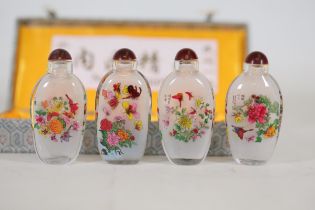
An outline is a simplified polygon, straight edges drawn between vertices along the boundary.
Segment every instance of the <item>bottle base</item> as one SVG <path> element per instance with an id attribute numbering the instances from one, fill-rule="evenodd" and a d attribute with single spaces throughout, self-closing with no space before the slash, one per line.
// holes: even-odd
<path id="1" fill-rule="evenodd" d="M 57 165 L 62 165 L 70 163 L 72 160 L 72 159 L 66 156 L 60 156 L 56 157 L 43 159 L 41 159 L 44 163 L 48 164 Z"/>
<path id="2" fill-rule="evenodd" d="M 136 164 L 140 161 L 138 160 L 108 160 L 106 161 L 110 164 L 121 165 L 131 165 Z"/>
<path id="3" fill-rule="evenodd" d="M 261 160 L 244 159 L 243 159 L 235 159 L 235 160 L 238 164 L 247 165 L 257 166 L 266 164 L 267 161 Z"/>
<path id="4" fill-rule="evenodd" d="M 177 165 L 196 165 L 200 163 L 200 161 L 201 163 L 203 159 L 189 159 L 180 158 L 176 159 L 170 159 L 171 162 Z"/>

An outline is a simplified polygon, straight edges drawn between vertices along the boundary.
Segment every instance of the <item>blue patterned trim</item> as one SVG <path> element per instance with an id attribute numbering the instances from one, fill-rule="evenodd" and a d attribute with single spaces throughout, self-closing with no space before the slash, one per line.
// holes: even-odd
<path id="1" fill-rule="evenodd" d="M 29 120 L 5 119 L 0 119 L 0 153 L 31 153 L 35 152 L 33 144 L 33 139 L 32 135 L 31 124 Z M 229 146 L 227 139 L 226 132 L 226 128 L 224 123 L 220 122 L 214 124 L 214 133 L 213 133 L 211 146 L 208 155 L 211 156 L 225 156 L 230 155 L 230 151 Z M 148 140 L 145 152 L 145 155 L 164 155 L 164 153 L 161 142 L 161 135 L 158 128 L 158 123 L 154 122 L 149 124 L 149 129 Z M 98 152 L 96 138 L 96 125 L 94 121 L 87 121 L 86 128 L 84 138 L 80 153 L 83 154 L 97 154 Z"/>

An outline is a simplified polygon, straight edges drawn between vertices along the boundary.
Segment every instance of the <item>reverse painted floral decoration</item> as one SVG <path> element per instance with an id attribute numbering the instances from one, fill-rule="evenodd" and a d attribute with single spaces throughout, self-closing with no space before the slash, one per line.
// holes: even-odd
<path id="1" fill-rule="evenodd" d="M 244 63 L 244 71 L 238 76 L 234 80 L 230 86 L 226 98 L 226 118 L 227 134 L 229 141 L 231 152 L 234 159 L 237 163 L 248 165 L 260 165 L 265 163 L 271 158 L 277 143 L 281 126 L 283 107 L 283 100 L 281 91 L 277 81 L 268 73 L 269 65 L 267 56 L 263 53 L 258 51 L 254 51 L 247 56 Z"/>
<path id="2" fill-rule="evenodd" d="M 101 126 L 100 131 L 102 134 L 101 144 L 107 149 L 102 152 L 106 155 L 111 152 L 115 152 L 115 153 L 120 155 L 124 153 L 121 151 L 121 147 L 127 147 L 131 148 L 135 143 L 135 138 L 132 134 L 131 131 L 125 128 L 125 120 L 119 119 L 114 122 L 112 122 L 104 118 L 101 122 Z"/>
<path id="3" fill-rule="evenodd" d="M 45 100 L 38 103 L 36 100 L 35 105 L 36 106 L 35 113 L 35 122 L 34 127 L 40 135 L 45 136 L 49 136 L 52 142 L 68 142 L 71 137 L 70 131 L 78 131 L 81 126 L 75 118 L 78 108 L 78 103 L 75 103 L 67 94 L 63 97 L 54 97 L 49 100 Z"/>
<path id="4" fill-rule="evenodd" d="M 136 99 L 140 96 L 142 91 L 140 87 L 129 85 L 121 85 L 121 83 L 116 83 L 112 85 L 112 89 L 110 90 L 102 89 L 102 95 L 107 105 L 103 110 L 105 114 L 105 118 L 101 120 L 99 132 L 102 134 L 101 144 L 106 148 L 101 151 L 106 155 L 112 152 L 119 155 L 123 154 L 121 147 L 126 147 L 130 148 L 134 145 L 136 145 L 135 138 L 131 130 L 126 128 L 126 121 L 132 122 L 135 131 L 141 131 L 143 124 L 141 120 L 137 109 L 138 103 Z M 109 120 L 106 116 L 110 116 L 110 112 L 118 108 L 120 105 L 124 113 L 116 115 L 113 121 Z"/>
<path id="5" fill-rule="evenodd" d="M 99 84 L 96 94 L 96 114 L 98 149 L 102 159 L 113 164 L 135 164 L 143 157 L 145 150 L 147 139 L 148 130 L 150 118 L 151 104 L 151 90 L 148 81 L 137 68 L 137 61 L 136 56 L 132 50 L 125 48 L 117 50 L 113 57 L 111 71 L 104 75 Z"/>
<path id="6" fill-rule="evenodd" d="M 50 54 L 48 58 L 48 72 L 38 82 L 34 88 L 30 103 L 30 111 L 33 133 L 35 150 L 40 160 L 48 164 L 65 164 L 70 163 L 76 159 L 79 153 L 82 143 L 84 135 L 86 107 L 86 98 L 85 89 L 81 81 L 73 73 L 73 65 L 71 55 L 65 49 L 55 49 Z"/>
<path id="7" fill-rule="evenodd" d="M 251 136 L 246 139 L 249 141 L 262 142 L 263 140 L 274 137 L 277 133 L 279 126 L 279 103 L 270 101 L 269 97 L 262 95 L 257 96 L 253 95 L 245 101 L 242 105 L 234 106 L 232 107 L 233 111 L 232 115 L 234 119 L 235 125 L 233 125 L 233 130 L 242 141 L 246 132 L 255 130 L 257 136 Z M 254 125 L 254 128 L 250 127 L 251 128 L 245 128 L 237 125 L 245 121 L 250 125 Z"/>
<path id="8" fill-rule="evenodd" d="M 207 104 L 202 97 L 195 97 L 191 92 L 185 91 L 187 92 L 181 92 L 174 95 L 165 96 L 170 98 L 167 100 L 172 100 L 176 101 L 176 106 L 166 105 L 166 114 L 163 120 L 165 127 L 168 127 L 170 124 L 170 117 L 175 117 L 175 122 L 173 127 L 169 134 L 171 136 L 180 141 L 187 142 L 191 141 L 195 141 L 203 135 L 205 129 L 210 129 L 208 124 L 211 119 L 212 121 L 212 111 L 208 102 Z M 192 106 L 186 107 L 182 107 L 182 103 L 185 99 Z"/>
<path id="9" fill-rule="evenodd" d="M 159 126 L 162 137 L 162 144 L 166 155 L 171 162 L 175 164 L 186 165 L 194 165 L 203 161 L 210 147 L 215 106 L 213 91 L 211 83 L 203 73 L 199 72 L 198 57 L 196 53 L 191 49 L 187 48 L 183 48 L 178 51 L 175 57 L 174 64 L 174 70 L 164 79 L 159 92 L 158 100 L 159 122 Z"/>

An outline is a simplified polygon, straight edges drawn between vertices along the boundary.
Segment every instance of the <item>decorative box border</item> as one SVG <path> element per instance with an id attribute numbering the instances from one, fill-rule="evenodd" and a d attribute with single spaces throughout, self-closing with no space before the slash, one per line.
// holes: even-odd
<path id="1" fill-rule="evenodd" d="M 34 153 L 35 149 L 33 143 L 33 138 L 30 120 L 12 119 L 0 119 L 0 153 Z M 211 146 L 207 156 L 226 156 L 230 155 L 229 145 L 227 140 L 225 123 L 219 122 L 214 124 Z M 159 131 L 158 124 L 157 122 L 150 122 L 149 127 L 148 139 L 145 152 L 145 155 L 165 155 L 161 142 L 161 135 Z M 96 125 L 94 121 L 87 121 L 86 128 L 80 154 L 98 154 L 96 135 Z"/>

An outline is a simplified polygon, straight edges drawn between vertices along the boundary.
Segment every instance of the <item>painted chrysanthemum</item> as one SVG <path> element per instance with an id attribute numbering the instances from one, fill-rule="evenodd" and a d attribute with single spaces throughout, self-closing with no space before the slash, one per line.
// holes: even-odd
<path id="1" fill-rule="evenodd" d="M 166 115 L 162 120 L 164 126 L 168 128 L 168 127 L 172 126 L 169 135 L 173 137 L 177 140 L 184 142 L 195 141 L 204 135 L 207 128 L 208 130 L 210 126 L 209 124 L 211 121 L 213 112 L 210 108 L 210 104 L 205 102 L 204 98 L 200 97 L 196 97 L 192 92 L 187 91 L 174 94 L 170 98 L 174 101 L 176 105 L 174 106 L 167 105 L 165 108 L 166 110 Z M 171 118 L 176 120 L 173 124 Z M 190 104 L 188 107 L 183 105 L 185 101 L 185 105 Z"/>

